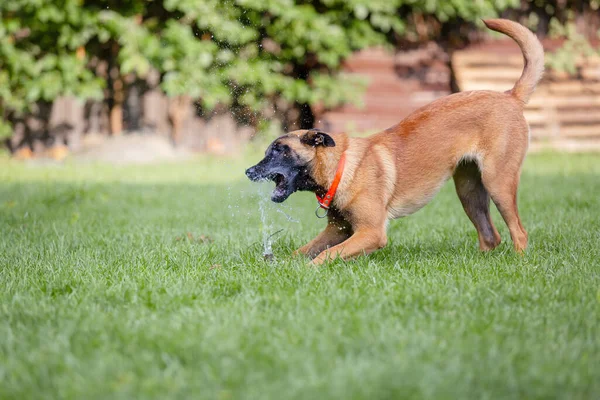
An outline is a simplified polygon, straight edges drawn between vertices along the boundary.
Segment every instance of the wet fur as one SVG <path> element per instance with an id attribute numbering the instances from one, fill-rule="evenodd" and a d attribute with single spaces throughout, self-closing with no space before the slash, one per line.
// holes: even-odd
<path id="1" fill-rule="evenodd" d="M 486 25 L 490 28 L 509 35 L 521 46 L 526 61 L 523 75 L 512 90 L 505 93 L 482 91 L 457 93 L 438 100 L 418 110 L 396 125 L 367 138 L 352 138 L 343 133 L 327 135 L 336 144 L 329 147 L 314 141 L 315 131 L 294 131 L 276 140 L 294 151 L 296 167 L 301 165 L 313 184 L 312 190 L 322 195 L 332 182 L 341 154 L 346 151 L 346 166 L 324 231 L 296 252 L 308 255 L 316 265 L 337 257 L 347 259 L 377 250 L 387 244 L 386 227 L 389 220 L 414 213 L 430 201 L 449 178 L 453 176 L 457 193 L 465 211 L 477 230 L 481 250 L 491 250 L 500 244 L 500 237 L 490 218 L 489 203 L 493 200 L 508 226 L 515 249 L 520 252 L 526 249 L 528 238 L 518 215 L 516 199 L 521 167 L 528 147 L 529 129 L 523 114 L 523 108 L 543 71 L 543 51 L 539 42 L 531 32 L 517 23 L 505 20 L 487 20 Z"/>

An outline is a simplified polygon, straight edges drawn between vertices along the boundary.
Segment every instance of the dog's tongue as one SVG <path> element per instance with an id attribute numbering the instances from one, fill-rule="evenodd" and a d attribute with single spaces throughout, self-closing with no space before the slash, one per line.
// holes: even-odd
<path id="1" fill-rule="evenodd" d="M 284 187 L 276 186 L 272 193 L 272 197 L 277 198 L 277 197 L 281 197 L 285 193 L 285 189 Z"/>
<path id="2" fill-rule="evenodd" d="M 272 193 L 271 198 L 274 202 L 279 202 L 283 201 L 286 193 L 286 184 L 285 180 L 282 175 L 277 175 L 274 180 L 276 184 L 276 186 Z"/>

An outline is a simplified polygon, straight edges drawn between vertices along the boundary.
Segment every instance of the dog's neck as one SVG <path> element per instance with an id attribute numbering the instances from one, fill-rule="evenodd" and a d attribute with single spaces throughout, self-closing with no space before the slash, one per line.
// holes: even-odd
<path id="1" fill-rule="evenodd" d="M 317 148 L 315 157 L 311 166 L 312 177 L 320 190 L 315 190 L 316 193 L 323 196 L 333 182 L 335 175 L 341 156 L 348 147 L 349 138 L 346 133 L 331 134 L 336 144 L 334 147 L 323 147 Z"/>
<path id="2" fill-rule="evenodd" d="M 309 169 L 305 166 L 300 172 L 297 178 L 296 183 L 296 191 L 309 191 L 315 193 L 321 193 L 327 190 L 317 184 L 311 175 Z"/>

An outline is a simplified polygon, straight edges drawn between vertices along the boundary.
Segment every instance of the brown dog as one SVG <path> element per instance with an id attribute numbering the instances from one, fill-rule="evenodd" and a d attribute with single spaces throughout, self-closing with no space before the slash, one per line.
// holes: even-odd
<path id="1" fill-rule="evenodd" d="M 457 93 L 435 101 L 413 113 L 398 124 L 367 138 L 351 138 L 342 133 L 330 135 L 317 130 L 304 130 L 292 132 L 277 139 L 267 148 L 265 159 L 245 172 L 251 180 L 270 179 L 277 183 L 271 199 L 277 202 L 283 201 L 296 190 L 315 191 L 324 208 L 328 208 L 328 225 L 322 233 L 297 251 L 312 258 L 316 265 L 330 258 L 340 257 L 346 259 L 372 252 L 387 245 L 386 229 L 387 221 L 414 213 L 430 201 L 447 179 L 453 177 L 458 195 L 465 211 L 477 230 L 481 250 L 490 250 L 499 245 L 501 239 L 490 218 L 489 201 L 491 197 L 508 226 L 515 249 L 520 253 L 526 248 L 528 237 L 517 212 L 517 191 L 522 163 L 528 147 L 529 129 L 522 111 L 543 72 L 544 66 L 543 48 L 538 40 L 529 30 L 517 23 L 507 20 L 495 19 L 484 21 L 488 28 L 506 34 L 517 42 L 523 53 L 525 64 L 522 75 L 512 90 L 505 93 L 489 91 L 476 91 Z"/>

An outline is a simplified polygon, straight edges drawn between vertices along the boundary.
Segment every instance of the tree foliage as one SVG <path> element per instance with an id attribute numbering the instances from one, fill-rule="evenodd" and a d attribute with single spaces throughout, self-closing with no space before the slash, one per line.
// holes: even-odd
<path id="1" fill-rule="evenodd" d="M 96 16 L 85 8 L 80 8 L 78 2 L 70 0 L 52 3 L 41 0 L 18 0 L 0 2 L 0 136 L 10 134 L 11 128 L 7 121 L 11 113 L 23 113 L 39 101 L 50 102 L 60 95 L 71 94 L 84 98 L 97 97 L 101 95 L 102 83 L 86 65 L 85 58 L 76 50 L 85 45 L 91 36 L 96 33 Z"/>
<path id="2" fill-rule="evenodd" d="M 59 95 L 72 94 L 83 99 L 110 97 L 117 98 L 115 82 L 128 75 L 142 80 L 152 70 L 159 71 L 161 88 L 170 96 L 189 96 L 206 111 L 222 105 L 245 111 L 247 115 L 259 117 L 267 110 L 279 104 L 333 107 L 354 99 L 360 82 L 340 73 L 342 61 L 356 50 L 375 45 L 390 45 L 429 39 L 431 35 L 444 35 L 443 30 L 422 29 L 424 20 L 428 27 L 457 22 L 470 24 L 482 17 L 494 16 L 506 8 L 519 6 L 520 0 L 231 0 L 55 0 L 12 0 L 0 2 L 0 135 L 10 135 L 10 117 L 25 113 L 38 102 L 50 102 Z M 97 65 L 108 64 L 108 70 L 101 72 Z"/>

